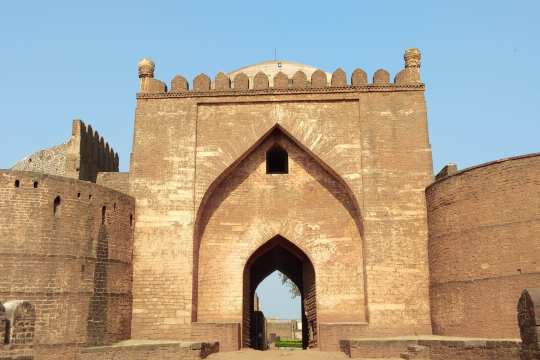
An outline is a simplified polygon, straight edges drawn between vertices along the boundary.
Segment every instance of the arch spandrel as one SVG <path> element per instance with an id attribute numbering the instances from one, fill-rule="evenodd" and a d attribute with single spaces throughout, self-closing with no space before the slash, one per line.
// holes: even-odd
<path id="1" fill-rule="evenodd" d="M 194 299 L 197 303 L 197 321 L 233 321 L 241 314 L 242 280 L 243 267 L 250 256 L 266 242 L 278 233 L 303 251 L 311 260 L 317 273 L 317 288 L 324 292 L 337 295 L 338 303 L 322 309 L 321 319 L 340 321 L 353 319 L 364 321 L 364 298 L 362 236 L 362 223 L 359 209 L 345 182 L 329 170 L 308 152 L 299 146 L 281 129 L 275 128 L 233 168 L 229 171 L 207 196 L 197 219 L 195 244 L 197 264 L 196 271 L 198 282 L 194 289 Z M 266 150 L 277 143 L 285 148 L 290 157 L 289 174 L 266 174 L 265 158 Z M 342 293 L 342 283 L 336 283 L 333 278 L 343 278 L 351 284 L 351 290 L 345 297 Z"/>
<path id="2" fill-rule="evenodd" d="M 254 148 L 272 130 L 279 127 L 304 148 L 324 163 L 331 165 L 333 171 L 348 184 L 355 194 L 360 194 L 362 190 L 361 165 L 359 159 L 361 152 L 361 140 L 359 108 L 357 99 L 348 101 L 264 103 L 236 104 L 227 104 L 199 106 L 197 117 L 197 165 L 195 191 L 195 211 L 199 209 L 204 196 L 218 179 Z"/>

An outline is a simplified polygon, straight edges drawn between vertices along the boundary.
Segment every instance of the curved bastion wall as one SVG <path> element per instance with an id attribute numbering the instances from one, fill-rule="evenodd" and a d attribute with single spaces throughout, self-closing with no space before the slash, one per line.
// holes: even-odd
<path id="1" fill-rule="evenodd" d="M 524 288 L 540 287 L 540 154 L 532 154 L 488 163 L 451 174 L 442 174 L 437 181 L 426 189 L 429 231 L 429 258 L 431 278 L 431 309 L 434 334 L 442 335 L 502 338 L 515 338 L 519 336 L 516 314 L 516 301 Z"/>
<path id="2" fill-rule="evenodd" d="M 0 171 L 0 272 L 0 299 L 4 301 L 20 299 L 30 301 L 36 308 L 35 344 L 38 352 L 43 351 L 41 358 L 67 358 L 69 353 L 82 345 L 106 344 L 129 338 L 131 321 L 132 247 L 133 243 L 134 199 L 127 195 L 86 181 L 26 171 Z"/>

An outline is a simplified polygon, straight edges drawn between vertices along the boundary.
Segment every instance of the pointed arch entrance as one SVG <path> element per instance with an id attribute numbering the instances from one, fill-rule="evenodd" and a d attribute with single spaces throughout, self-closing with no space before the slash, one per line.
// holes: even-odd
<path id="1" fill-rule="evenodd" d="M 309 258 L 302 250 L 282 236 L 277 235 L 264 244 L 251 255 L 244 268 L 243 281 L 243 347 L 261 348 L 262 341 L 261 337 L 265 336 L 260 327 L 254 311 L 254 296 L 257 286 L 268 276 L 276 270 L 281 272 L 294 282 L 300 291 L 301 300 L 302 328 L 302 338 L 303 348 L 317 346 L 317 320 L 315 274 L 314 266 Z"/>
<path id="2" fill-rule="evenodd" d="M 273 272 L 268 267 L 265 272 L 255 270 L 255 259 L 266 254 L 267 247 L 277 244 L 313 268 L 312 274 L 317 280 L 317 302 L 310 300 L 307 284 L 315 284 L 315 279 L 307 283 L 304 278 L 309 272 L 302 267 L 302 284 L 304 306 L 310 301 L 313 305 L 304 309 L 307 319 L 306 332 L 311 326 L 312 334 L 305 337 L 310 346 L 321 345 L 319 333 L 323 324 L 343 322 L 365 322 L 367 317 L 367 296 L 362 235 L 362 219 L 357 201 L 345 180 L 287 132 L 277 126 L 255 144 L 216 179 L 202 198 L 195 224 L 193 257 L 194 261 L 193 274 L 192 321 L 202 323 L 235 323 L 240 325 L 240 344 L 250 346 L 251 341 L 249 328 L 252 297 L 256 281 L 244 278 L 246 266 L 250 276 L 264 278 L 261 274 Z M 281 159 L 287 161 L 287 172 L 267 172 L 267 160 L 273 161 L 272 150 L 280 147 Z M 273 271 L 284 264 L 273 262 Z M 347 291 L 343 292 L 343 284 L 347 285 Z M 278 234 L 284 239 L 274 238 Z M 296 275 L 298 284 L 300 276 Z"/>

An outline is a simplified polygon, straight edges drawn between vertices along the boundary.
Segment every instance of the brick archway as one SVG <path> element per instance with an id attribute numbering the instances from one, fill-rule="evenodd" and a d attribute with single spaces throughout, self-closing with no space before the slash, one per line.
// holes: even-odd
<path id="1" fill-rule="evenodd" d="M 260 335 L 253 321 L 254 299 L 254 294 L 257 287 L 265 278 L 276 270 L 281 272 L 291 279 L 300 290 L 301 298 L 302 330 L 303 348 L 317 346 L 317 321 L 315 271 L 312 263 L 308 256 L 298 247 L 280 235 L 277 235 L 264 244 L 251 255 L 244 268 L 243 281 L 243 335 L 242 346 L 258 348 L 259 341 L 257 339 Z"/>
<path id="2" fill-rule="evenodd" d="M 195 225 L 193 257 L 193 274 L 192 321 L 204 323 L 244 323 L 244 299 L 243 278 L 245 266 L 252 255 L 278 234 L 307 255 L 316 274 L 317 297 L 315 331 L 320 332 L 321 325 L 339 322 L 365 322 L 367 318 L 367 284 L 364 268 L 363 234 L 362 221 L 358 205 L 344 181 L 309 151 L 280 128 L 275 128 L 233 167 L 227 171 L 210 193 L 205 194 L 206 200 Z M 287 153 L 288 173 L 268 173 L 266 165 L 268 151 L 278 145 Z M 343 293 L 342 284 L 348 284 L 348 293 Z M 246 330 L 246 343 L 249 334 Z"/>

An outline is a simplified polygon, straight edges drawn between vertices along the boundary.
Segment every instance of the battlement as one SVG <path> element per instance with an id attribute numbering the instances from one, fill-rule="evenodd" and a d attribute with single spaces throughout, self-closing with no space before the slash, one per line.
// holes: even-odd
<path id="1" fill-rule="evenodd" d="M 72 126 L 72 140 L 80 143 L 80 158 L 79 179 L 95 181 L 98 172 L 117 172 L 119 167 L 119 156 L 103 137 L 99 135 L 98 130 L 94 131 L 91 126 L 86 124 L 80 120 L 74 120 Z"/>
<path id="2" fill-rule="evenodd" d="M 117 172 L 119 165 L 119 156 L 97 131 L 94 131 L 90 125 L 86 125 L 83 121 L 76 119 L 72 121 L 72 130 L 70 139 L 64 143 L 47 149 L 41 150 L 27 156 L 15 164 L 11 169 L 15 170 L 32 171 L 90 181 L 95 182 L 96 178 L 98 172 Z"/>
<path id="3" fill-rule="evenodd" d="M 417 89 L 423 89 L 424 85 L 420 78 L 420 63 L 421 55 L 419 49 L 406 49 L 404 56 L 405 67 L 394 78 L 393 82 L 390 82 L 390 75 L 388 71 L 380 69 L 373 74 L 371 82 L 369 82 L 367 73 L 359 68 L 353 71 L 349 80 L 346 73 L 340 67 L 331 74 L 318 69 L 311 71 L 299 70 L 291 75 L 281 71 L 267 73 L 262 65 L 260 71 L 250 76 L 245 72 L 241 70 L 227 74 L 220 71 L 213 80 L 207 75 L 202 73 L 193 78 L 191 86 L 184 76 L 177 75 L 171 80 L 170 89 L 163 81 L 154 79 L 155 63 L 148 59 L 142 59 L 139 63 L 140 92 L 138 97 L 153 97 L 157 96 L 176 97 L 231 95 L 270 93 L 366 91 Z M 279 68 L 281 62 L 276 62 Z M 299 64 L 301 68 L 306 66 Z"/>

